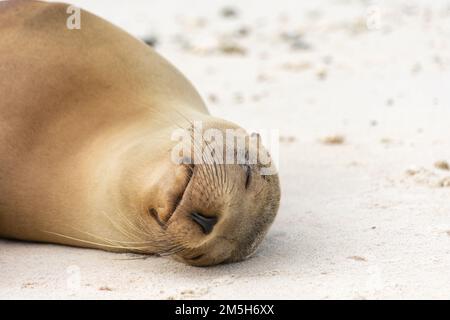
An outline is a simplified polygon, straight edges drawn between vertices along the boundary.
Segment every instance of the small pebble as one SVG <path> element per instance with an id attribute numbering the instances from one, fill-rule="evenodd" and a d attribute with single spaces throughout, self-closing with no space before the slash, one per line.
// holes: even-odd
<path id="1" fill-rule="evenodd" d="M 246 49 L 236 44 L 228 43 L 222 43 L 219 47 L 219 49 L 222 53 L 232 55 L 245 55 L 246 53 Z"/>
<path id="2" fill-rule="evenodd" d="M 153 36 L 148 36 L 143 39 L 144 42 L 151 47 L 155 47 L 158 43 L 158 41 L 157 37 Z"/>
<path id="3" fill-rule="evenodd" d="M 227 18 L 236 18 L 238 15 L 237 10 L 231 7 L 224 7 L 221 11 L 221 13 L 222 17 Z"/>
<path id="4" fill-rule="evenodd" d="M 349 259 L 362 262 L 366 262 L 367 260 L 366 258 L 359 256 L 351 256 L 347 258 Z"/>
<path id="5" fill-rule="evenodd" d="M 344 143 L 345 141 L 345 137 L 341 135 L 332 135 L 334 136 L 329 136 L 324 138 L 320 141 L 323 141 L 321 142 L 327 145 L 339 145 Z"/>
<path id="6" fill-rule="evenodd" d="M 446 161 L 438 161 L 435 163 L 435 167 L 439 169 L 448 171 L 450 170 L 450 166 L 448 162 Z"/>

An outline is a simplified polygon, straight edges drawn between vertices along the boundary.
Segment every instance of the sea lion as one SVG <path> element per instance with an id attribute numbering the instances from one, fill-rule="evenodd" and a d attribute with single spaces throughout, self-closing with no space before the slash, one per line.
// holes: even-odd
<path id="1" fill-rule="evenodd" d="M 213 157 L 202 163 L 174 162 L 172 155 L 176 143 L 171 137 L 174 131 L 181 128 L 192 134 L 193 122 L 202 122 L 203 132 L 210 127 L 220 132 L 230 129 L 240 129 L 237 125 L 211 116 L 200 96 L 185 77 L 147 45 L 104 20 L 85 11 L 81 11 L 81 28 L 70 30 L 66 24 L 69 5 L 31 1 L 8 1 L 0 3 L 0 176 L 0 237 L 87 247 L 122 252 L 168 255 L 191 265 L 205 266 L 242 260 L 252 254 L 273 221 L 279 208 L 280 192 L 278 175 L 260 175 L 263 165 L 258 161 L 252 164 L 222 163 Z M 243 146 L 231 146 L 232 154 L 253 153 L 255 146 L 247 143 Z M 215 141 L 207 145 L 192 144 L 192 150 L 214 148 Z M 264 149 L 258 144 L 258 152 Z"/>

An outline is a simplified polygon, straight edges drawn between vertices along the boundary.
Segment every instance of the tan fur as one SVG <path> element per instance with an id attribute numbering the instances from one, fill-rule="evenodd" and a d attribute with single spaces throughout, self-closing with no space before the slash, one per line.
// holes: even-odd
<path id="1" fill-rule="evenodd" d="M 221 130 L 238 126 L 210 116 L 202 100 L 188 81 L 165 60 L 147 46 L 111 24 L 82 10 L 82 30 L 67 30 L 67 4 L 50 4 L 34 1 L 8 1 L 0 3 L 0 178 L 0 236 L 18 239 L 57 243 L 125 252 L 156 253 L 176 253 L 177 258 L 195 265 L 208 265 L 246 258 L 264 235 L 278 210 L 279 188 L 277 175 L 264 179 L 255 173 L 253 189 L 243 190 L 243 171 L 239 165 L 228 165 L 220 167 L 175 165 L 170 159 L 170 151 L 174 144 L 170 137 L 173 130 L 179 127 L 187 128 L 191 122 L 199 120 Z M 201 210 L 206 214 L 221 216 L 212 234 L 205 236 L 188 215 L 192 210 Z M 224 181 L 214 183 L 214 175 L 226 177 L 227 186 Z M 182 194 L 182 200 L 174 213 L 174 203 Z M 189 180 L 190 170 L 194 173 Z"/>

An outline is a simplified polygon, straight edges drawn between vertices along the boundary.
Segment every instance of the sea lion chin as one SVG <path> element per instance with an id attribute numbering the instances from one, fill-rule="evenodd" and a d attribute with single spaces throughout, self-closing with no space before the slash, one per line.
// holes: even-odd
<path id="1" fill-rule="evenodd" d="M 249 161 L 249 154 L 268 155 L 258 138 L 256 144 L 219 144 L 217 140 L 192 139 L 186 159 L 196 160 L 195 153 L 201 153 L 200 161 L 174 161 L 173 150 L 180 144 L 172 138 L 174 130 L 183 130 L 191 137 L 195 123 L 202 122 L 201 134 L 210 128 L 225 136 L 227 130 L 243 130 L 236 124 L 211 116 L 199 95 L 186 78 L 148 46 L 107 22 L 85 11 L 81 11 L 81 30 L 69 30 L 66 26 L 68 5 L 31 1 L 8 1 L 0 6 L 0 69 L 5 76 L 0 79 L 0 237 L 94 248 L 118 252 L 130 252 L 171 256 L 190 265 L 205 266 L 242 260 L 251 255 L 262 240 L 277 213 L 280 199 L 278 174 L 262 174 L 267 164 L 258 157 L 256 162 Z M 245 155 L 244 161 L 228 162 L 225 155 L 230 153 L 234 156 Z M 245 133 L 244 137 L 250 141 L 251 136 Z"/>

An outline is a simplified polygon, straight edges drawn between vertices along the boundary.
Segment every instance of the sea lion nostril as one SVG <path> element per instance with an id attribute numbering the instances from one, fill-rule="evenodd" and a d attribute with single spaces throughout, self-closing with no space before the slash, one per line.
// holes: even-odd
<path id="1" fill-rule="evenodd" d="M 198 213 L 192 213 L 191 216 L 192 219 L 202 227 L 203 231 L 205 234 L 209 234 L 212 230 L 218 219 L 215 217 L 206 217 Z"/>

